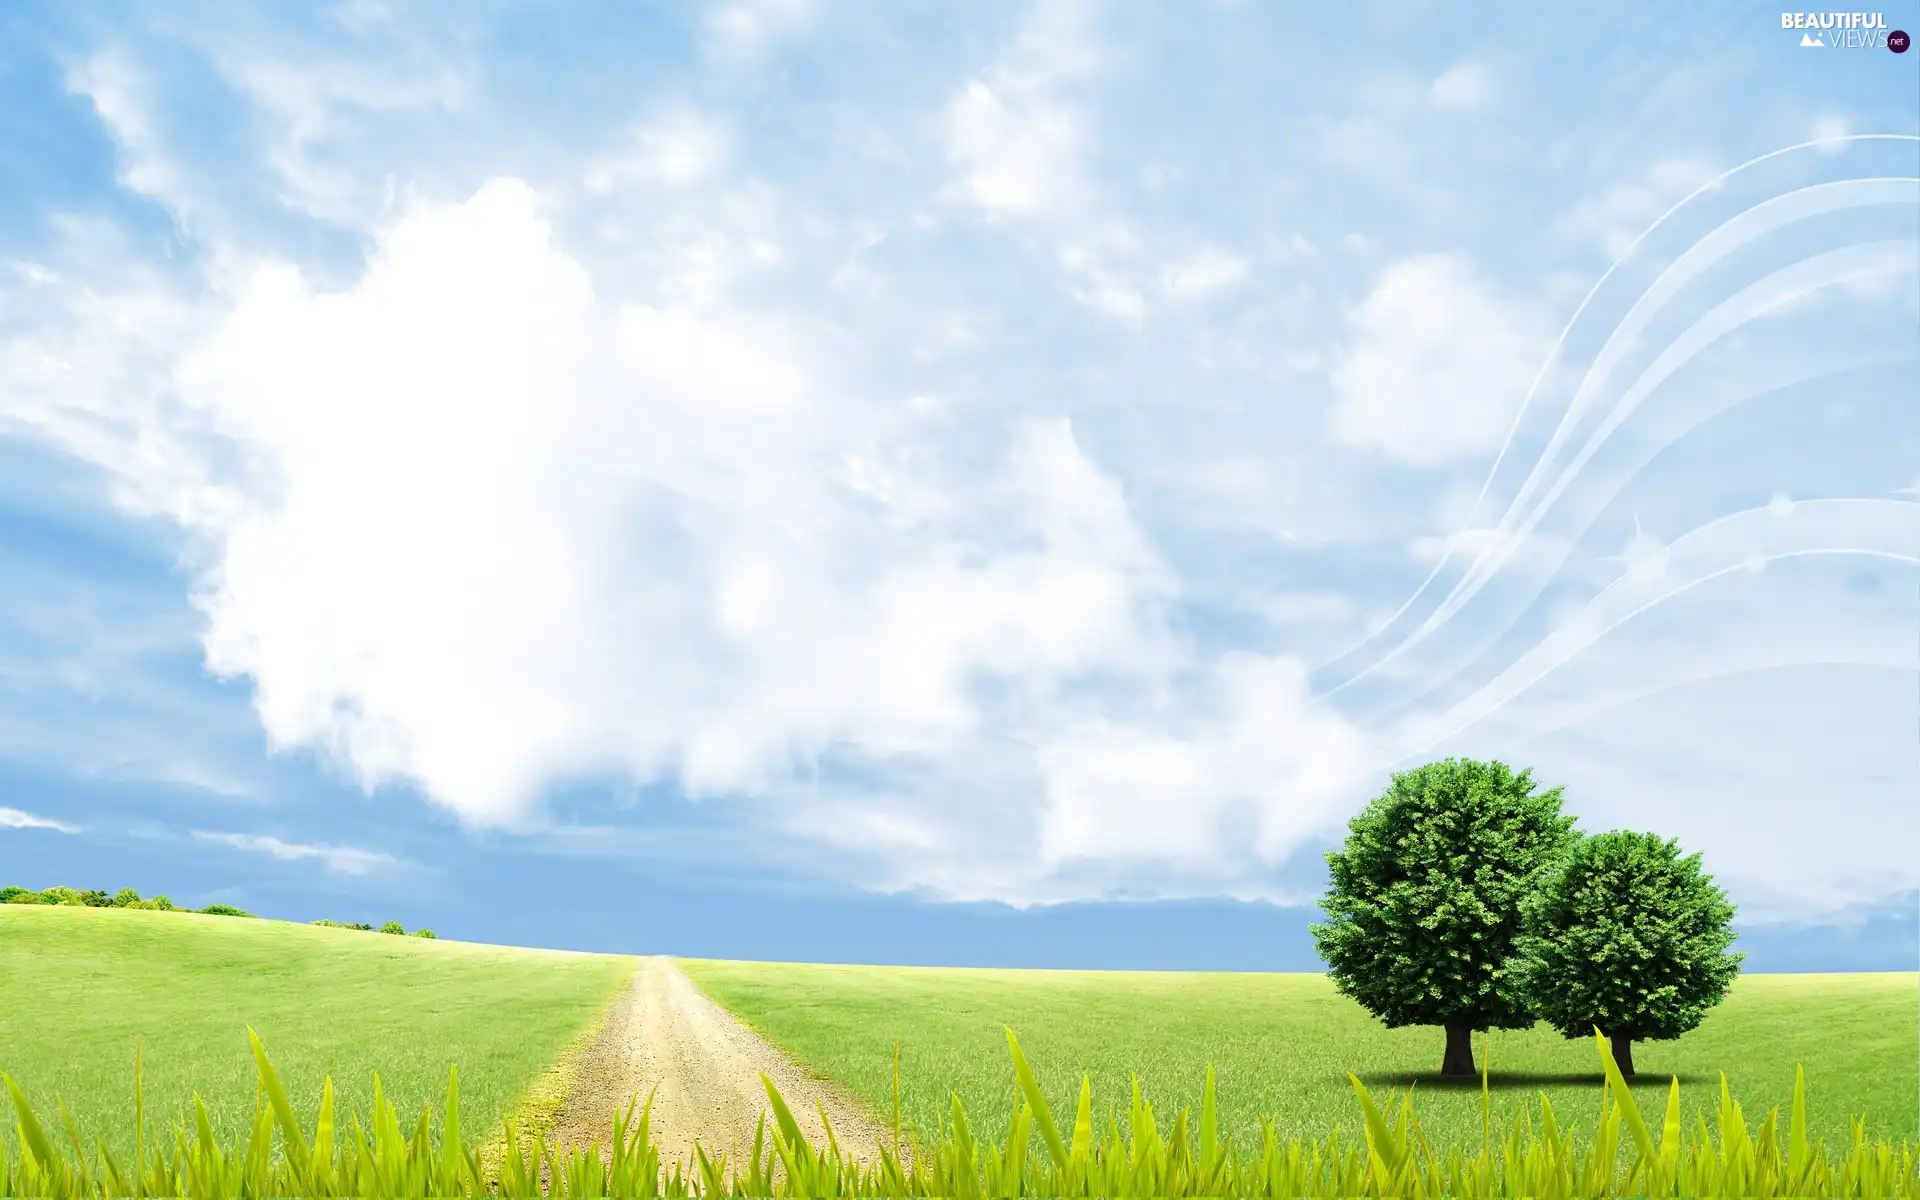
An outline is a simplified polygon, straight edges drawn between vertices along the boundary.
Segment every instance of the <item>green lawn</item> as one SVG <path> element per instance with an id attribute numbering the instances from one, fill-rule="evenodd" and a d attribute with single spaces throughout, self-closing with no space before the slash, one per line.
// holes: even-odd
<path id="1" fill-rule="evenodd" d="M 1445 1035 L 1437 1029 L 1386 1030 L 1318 975 L 1051 972 L 850 967 L 693 961 L 684 968 L 706 992 L 808 1067 L 847 1086 L 885 1116 L 891 1113 L 892 1053 L 899 1038 L 903 1120 L 924 1134 L 934 1128 L 951 1092 L 958 1094 L 975 1129 L 1003 1136 L 1012 1101 L 1012 1074 L 1002 1026 L 1011 1025 L 1037 1070 L 1057 1119 L 1069 1120 L 1082 1073 L 1092 1074 L 1095 1108 L 1123 1115 L 1133 1071 L 1163 1120 L 1199 1100 L 1206 1065 L 1216 1066 L 1223 1130 L 1242 1142 L 1256 1138 L 1260 1116 L 1277 1113 L 1283 1137 L 1323 1138 L 1335 1124 L 1357 1136 L 1359 1111 L 1345 1072 L 1352 1071 L 1377 1092 L 1417 1082 L 1415 1105 L 1430 1139 L 1481 1138 L 1481 1090 L 1438 1080 Z M 1870 1135 L 1916 1137 L 1916 1060 L 1920 1058 L 1920 974 L 1746 976 L 1700 1028 L 1679 1041 L 1636 1044 L 1636 1100 L 1663 1107 L 1669 1075 L 1680 1075 L 1685 1108 L 1717 1103 L 1720 1071 L 1756 1125 L 1767 1107 L 1789 1105 L 1795 1063 L 1807 1066 L 1811 1134 L 1841 1146 L 1851 1114 L 1866 1116 Z M 1495 1120 L 1548 1094 L 1562 1123 L 1589 1124 L 1598 1104 L 1599 1058 L 1592 1042 L 1570 1042 L 1542 1027 L 1493 1036 L 1492 1081 Z"/>
<path id="2" fill-rule="evenodd" d="M 170 1118 L 198 1092 L 223 1136 L 239 1128 L 252 1111 L 257 1077 L 245 1029 L 257 1030 L 305 1121 L 316 1111 L 322 1077 L 331 1075 L 341 1103 L 366 1108 L 375 1071 L 405 1120 L 444 1094 L 449 1064 L 459 1064 L 463 1121 L 470 1134 L 493 1129 L 515 1101 L 581 1031 L 596 1024 L 633 968 L 630 958 L 502 948 L 256 920 L 162 912 L 0 905 L 0 1070 L 13 1076 L 45 1119 L 59 1129 L 55 1099 L 64 1098 L 90 1151 L 97 1136 L 118 1152 L 132 1148 L 135 1047 L 142 1044 L 148 1117 Z"/>

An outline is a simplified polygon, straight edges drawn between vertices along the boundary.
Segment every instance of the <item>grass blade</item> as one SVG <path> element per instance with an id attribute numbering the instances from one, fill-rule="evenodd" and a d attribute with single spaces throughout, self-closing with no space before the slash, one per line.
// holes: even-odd
<path id="1" fill-rule="evenodd" d="M 1017 1082 L 1033 1114 L 1034 1123 L 1040 1132 L 1056 1168 L 1065 1171 L 1069 1160 L 1068 1151 L 1044 1099 L 1036 1077 L 1022 1051 L 1012 1030 L 1009 1026 L 1005 1031 L 1013 1060 Z"/>

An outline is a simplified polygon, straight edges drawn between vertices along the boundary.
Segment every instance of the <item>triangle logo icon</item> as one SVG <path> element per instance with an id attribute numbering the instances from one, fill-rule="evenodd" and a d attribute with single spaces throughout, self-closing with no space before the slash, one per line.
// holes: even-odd
<path id="1" fill-rule="evenodd" d="M 1824 43 L 1821 36 L 1810 32 L 1803 34 L 1802 41 L 1798 44 L 1803 47 L 1823 47 Z"/>

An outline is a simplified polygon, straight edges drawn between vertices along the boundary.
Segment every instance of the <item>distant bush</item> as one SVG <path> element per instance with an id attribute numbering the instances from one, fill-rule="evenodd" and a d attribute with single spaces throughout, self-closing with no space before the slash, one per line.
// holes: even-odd
<path id="1" fill-rule="evenodd" d="M 178 909 L 164 894 L 143 899 L 135 888 L 127 887 L 111 894 L 99 889 L 80 890 L 56 885 L 38 891 L 15 885 L 0 887 L 0 904 L 30 904 L 132 909 L 154 911 L 189 911 L 201 914 L 259 920 L 256 914 L 227 903 L 213 903 L 199 909 Z M 380 932 L 394 935 L 435 938 L 434 931 L 423 929 L 409 935 L 400 921 L 389 921 L 378 928 Z M 345 923 L 323 918 L 310 923 L 315 926 L 373 932 L 375 926 L 365 923 Z"/>
<path id="2" fill-rule="evenodd" d="M 0 887 L 0 904 L 34 904 L 173 911 L 176 906 L 164 895 L 143 900 L 134 888 L 124 888 L 112 895 L 101 889 L 80 890 L 56 885 L 38 891 L 18 886 Z M 216 904 L 199 911 L 220 915 L 250 917 L 254 915 L 229 905 Z"/>

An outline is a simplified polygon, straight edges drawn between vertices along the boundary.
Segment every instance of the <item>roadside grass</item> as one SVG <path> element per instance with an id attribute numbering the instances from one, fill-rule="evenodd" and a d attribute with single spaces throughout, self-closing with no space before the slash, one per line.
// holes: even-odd
<path id="1" fill-rule="evenodd" d="M 12 1075 L 38 1109 L 51 1114 L 64 1099 L 90 1152 L 97 1137 L 128 1159 L 134 1146 L 134 1066 L 136 1045 L 142 1047 L 148 1120 L 154 1128 L 170 1129 L 179 1110 L 200 1095 L 222 1139 L 247 1131 L 253 1114 L 257 1072 L 247 1034 L 250 1025 L 270 1047 L 294 1105 L 303 1113 L 315 1111 L 324 1077 L 331 1076 L 342 1108 L 369 1111 L 376 1070 L 386 1097 L 410 1114 L 441 1100 L 451 1064 L 457 1064 L 467 1129 L 490 1132 L 584 1030 L 596 1026 L 635 966 L 633 958 L 508 948 L 182 913 L 28 905 L 0 907 L 0 1070 Z"/>
<path id="2" fill-rule="evenodd" d="M 1377 1093 L 1413 1086 L 1423 1129 L 1435 1145 L 1479 1145 L 1482 1133 L 1481 1086 L 1439 1079 L 1444 1034 L 1433 1028 L 1387 1030 L 1319 975 L 1011 971 L 691 961 L 680 964 L 710 996 L 807 1068 L 841 1084 L 891 1119 L 894 1045 L 898 1039 L 902 1125 L 923 1139 L 934 1138 L 952 1092 L 959 1095 L 975 1131 L 1003 1138 L 1015 1100 L 1003 1025 L 1018 1034 L 1054 1112 L 1072 1112 L 1083 1073 L 1091 1076 L 1097 1130 L 1112 1115 L 1125 1124 L 1133 1073 L 1160 1115 L 1199 1105 L 1206 1067 L 1216 1066 L 1222 1132 L 1244 1146 L 1257 1145 L 1260 1118 L 1276 1114 L 1283 1138 L 1322 1139 L 1337 1126 L 1345 1138 L 1362 1134 L 1348 1071 Z M 1844 1147 L 1851 1117 L 1864 1116 L 1869 1138 L 1915 1139 L 1920 1035 L 1920 974 L 1747 975 L 1698 1030 L 1677 1041 L 1635 1043 L 1635 1096 L 1644 1111 L 1662 1111 L 1670 1077 L 1678 1074 L 1688 1127 L 1699 1110 L 1715 1121 L 1721 1071 L 1755 1122 L 1771 1107 L 1790 1108 L 1796 1063 L 1806 1067 L 1810 1136 Z M 1569 1041 L 1542 1026 L 1493 1035 L 1490 1081 L 1494 1130 L 1526 1109 L 1537 1122 L 1541 1092 L 1576 1129 L 1591 1126 L 1598 1112 L 1601 1079 L 1590 1040 Z M 1476 1066 L 1485 1044 L 1476 1036 Z"/>

